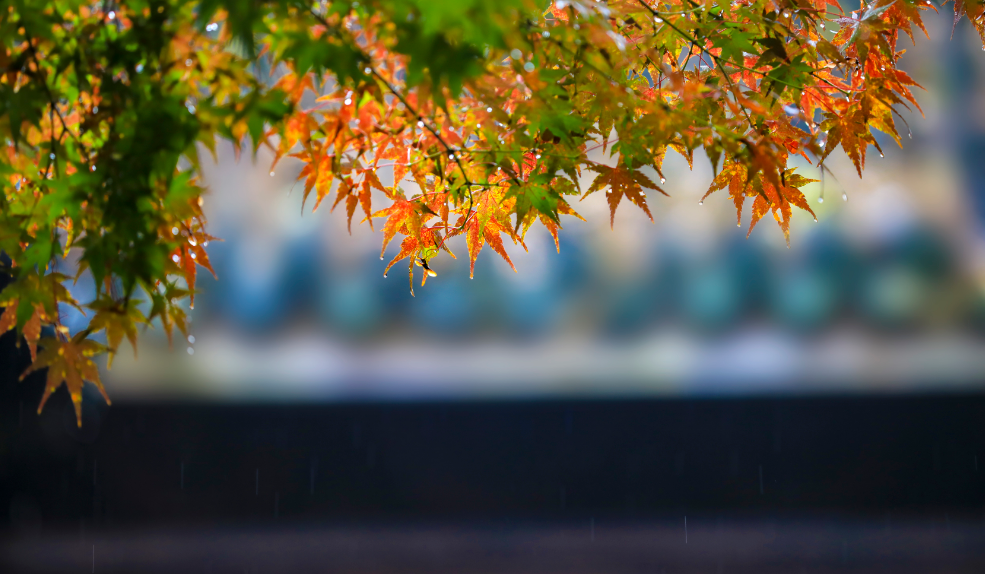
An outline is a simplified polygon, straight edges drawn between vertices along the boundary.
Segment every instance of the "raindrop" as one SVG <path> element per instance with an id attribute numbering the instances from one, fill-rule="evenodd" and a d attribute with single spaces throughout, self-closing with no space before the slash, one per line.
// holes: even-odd
<path id="1" fill-rule="evenodd" d="M 372 69 L 370 67 L 366 67 L 364 70 L 364 72 L 366 75 L 370 75 L 372 73 Z"/>
<path id="2" fill-rule="evenodd" d="M 535 157 L 536 159 L 540 159 L 541 158 L 541 154 L 536 154 Z"/>
<path id="3" fill-rule="evenodd" d="M 660 181 L 662 185 L 663 184 L 666 182 L 666 178 L 662 177 L 660 177 Z"/>
<path id="4" fill-rule="evenodd" d="M 655 23 L 659 24 L 663 22 L 662 18 L 657 17 L 657 18 L 654 19 Z"/>
<path id="5" fill-rule="evenodd" d="M 176 263 L 177 263 L 180 261 L 180 257 L 176 254 L 172 256 L 172 260 Z"/>
<path id="6" fill-rule="evenodd" d="M 702 199 L 700 202 L 699 200 L 699 207 L 701 204 L 702 206 L 704 202 L 703 201 Z"/>
<path id="7" fill-rule="evenodd" d="M 547 38 L 551 37 L 550 36 L 550 32 L 548 31 L 543 31 L 542 33 L 542 37 Z"/>
<path id="8" fill-rule="evenodd" d="M 91 171 L 96 171 L 96 169 L 97 169 L 95 165 L 94 165 L 92 166 L 91 167 Z"/>
<path id="9" fill-rule="evenodd" d="M 115 11 L 110 11 L 108 14 L 108 18 L 111 20 L 115 20 L 116 16 L 116 15 Z"/>
<path id="10" fill-rule="evenodd" d="M 384 278 L 387 278 L 387 274 L 384 274 Z"/>
<path id="11" fill-rule="evenodd" d="M 209 242 L 207 240 L 205 241 L 204 241 L 202 245 L 204 246 L 202 247 L 207 247 Z"/>
<path id="12" fill-rule="evenodd" d="M 535 66 L 532 62 L 528 62 L 524 64 L 524 70 L 529 73 L 530 72 L 534 71 L 535 67 Z"/>
<path id="13" fill-rule="evenodd" d="M 50 159 L 55 159 L 55 155 L 54 153 L 50 153 L 49 156 Z"/>
<path id="14" fill-rule="evenodd" d="M 188 58 L 187 60 L 186 58 L 185 65 L 187 66 L 191 66 L 193 62 L 192 59 Z"/>
<path id="15" fill-rule="evenodd" d="M 138 64 L 135 69 L 137 73 L 141 73 L 143 71 L 144 67 L 144 65 L 142 64 Z"/>
<path id="16" fill-rule="evenodd" d="M 513 59 L 520 59 L 522 56 L 522 52 L 518 49 L 513 49 L 510 54 Z"/>
<path id="17" fill-rule="evenodd" d="M 824 202 L 824 198 L 823 197 L 819 197 L 817 201 L 819 202 L 817 203 L 822 203 Z"/>
<path id="18" fill-rule="evenodd" d="M 422 121 L 418 121 L 417 124 L 418 127 L 423 128 L 424 126 L 424 122 Z"/>
<path id="19" fill-rule="evenodd" d="M 188 347 L 187 349 L 188 355 L 192 355 L 194 354 L 194 350 L 192 347 Z"/>
<path id="20" fill-rule="evenodd" d="M 491 113 L 493 110 L 493 108 L 489 107 L 486 108 L 487 113 Z"/>
<path id="21" fill-rule="evenodd" d="M 576 23 L 573 25 L 573 29 L 575 30 L 579 30 L 580 29 L 580 25 Z"/>
<path id="22" fill-rule="evenodd" d="M 848 201 L 848 197 L 847 193 L 843 193 L 843 197 L 842 195 L 843 201 Z"/>
<path id="23" fill-rule="evenodd" d="M 190 244 L 193 246 L 197 245 L 197 242 L 195 238 L 193 237 L 189 237 L 188 240 L 189 244 Z"/>
<path id="24" fill-rule="evenodd" d="M 351 98 L 346 98 L 344 101 L 344 105 L 351 105 L 352 101 Z"/>
<path id="25" fill-rule="evenodd" d="M 270 171 L 269 175 L 272 177 L 276 176 L 274 171 Z"/>
<path id="26" fill-rule="evenodd" d="M 176 227 L 173 227 L 172 230 L 172 234 L 174 235 L 178 235 L 179 231 L 180 230 Z"/>
<path id="27" fill-rule="evenodd" d="M 191 257 L 192 259 L 196 259 L 197 258 L 196 253 L 192 252 L 194 253 L 191 253 Z"/>
<path id="28" fill-rule="evenodd" d="M 189 344 L 194 344 L 196 339 L 195 339 L 194 335 L 189 335 L 187 338 Z"/>
<path id="29" fill-rule="evenodd" d="M 385 259 L 384 258 L 382 255 L 380 258 L 381 261 Z"/>
<path id="30" fill-rule="evenodd" d="M 884 157 L 884 153 L 882 152 L 879 153 L 880 157 Z"/>
<path id="31" fill-rule="evenodd" d="M 815 216 L 814 221 L 814 222 L 818 222 L 818 220 Z"/>
<path id="32" fill-rule="evenodd" d="M 98 105 L 97 105 L 93 107 L 93 113 L 98 113 L 99 109 Z"/>
<path id="33" fill-rule="evenodd" d="M 190 104 L 186 106 L 188 107 L 187 108 L 189 112 L 189 113 L 194 114 L 196 110 L 195 106 L 194 106 Z"/>

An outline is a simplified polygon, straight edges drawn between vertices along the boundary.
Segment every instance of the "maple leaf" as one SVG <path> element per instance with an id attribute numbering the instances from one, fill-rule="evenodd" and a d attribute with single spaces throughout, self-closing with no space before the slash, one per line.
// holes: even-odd
<path id="1" fill-rule="evenodd" d="M 516 233 L 509 219 L 509 214 L 515 200 L 505 198 L 504 189 L 497 187 L 480 193 L 474 198 L 474 210 L 460 216 L 455 226 L 456 230 L 452 235 L 460 234 L 464 228 L 470 261 L 470 278 L 474 277 L 475 262 L 484 245 L 488 245 L 506 261 L 515 272 L 516 268 L 506 252 L 502 237 L 503 233 L 515 243 L 520 243 L 526 250 L 526 246 Z"/>
<path id="2" fill-rule="evenodd" d="M 371 216 L 375 218 L 387 217 L 383 227 L 384 235 L 380 255 L 382 261 L 387 246 L 394 237 L 399 233 L 407 235 L 417 235 L 423 223 L 422 218 L 427 216 L 420 213 L 418 202 L 407 200 L 402 197 L 398 197 L 391 206 L 378 211 Z"/>
<path id="3" fill-rule="evenodd" d="M 789 232 L 790 219 L 792 214 L 791 204 L 810 213 L 816 221 L 816 216 L 803 194 L 798 188 L 819 180 L 809 179 L 794 173 L 792 168 L 784 172 L 781 185 L 775 186 L 767 180 L 762 180 L 762 189 L 763 193 L 757 196 L 752 208 L 752 220 L 747 236 L 748 237 L 760 219 L 771 210 L 775 219 L 783 232 L 788 246 L 790 245 Z"/>
<path id="4" fill-rule="evenodd" d="M 749 174 L 745 166 L 737 162 L 727 162 L 712 182 L 708 190 L 701 199 L 701 203 L 714 192 L 725 188 L 729 188 L 729 197 L 733 200 L 737 215 L 737 225 L 741 227 L 742 211 L 746 195 L 756 195 L 749 183 Z"/>
<path id="5" fill-rule="evenodd" d="M 384 239 L 380 256 L 382 261 L 387 245 L 399 233 L 407 236 L 401 243 L 401 250 L 387 265 L 384 270 L 384 278 L 395 263 L 410 256 L 409 268 L 410 292 L 413 297 L 413 267 L 415 263 L 425 268 L 423 284 L 427 277 L 436 275 L 427 265 L 429 260 L 436 255 L 439 250 L 444 250 L 455 259 L 455 256 L 447 246 L 441 232 L 447 225 L 428 227 L 425 223 L 436 214 L 419 198 L 408 200 L 399 195 L 395 195 L 396 199 L 391 206 L 375 213 L 371 217 L 387 217 L 383 227 Z"/>
<path id="6" fill-rule="evenodd" d="M 352 219 L 358 206 L 361 205 L 372 230 L 371 194 L 373 187 L 386 193 L 387 191 L 382 184 L 373 169 L 364 169 L 359 171 L 363 176 L 363 180 L 359 184 L 351 185 L 348 179 L 342 179 L 338 188 L 335 202 L 332 206 L 332 211 L 344 198 L 346 202 L 347 228 L 350 234 Z"/>
<path id="7" fill-rule="evenodd" d="M 186 313 L 177 302 L 190 294 L 188 290 L 177 287 L 174 283 L 164 281 L 158 287 L 149 291 L 151 299 L 151 310 L 145 321 L 149 323 L 156 318 L 160 320 L 168 340 L 169 346 L 173 346 L 173 330 L 176 326 L 184 336 L 188 336 Z"/>
<path id="8" fill-rule="evenodd" d="M 194 308 L 196 276 L 197 272 L 197 266 L 203 266 L 217 279 L 216 274 L 210 263 L 207 252 L 204 248 L 204 242 L 208 240 L 216 240 L 216 238 L 203 234 L 197 233 L 190 236 L 190 241 L 182 242 L 171 254 L 171 260 L 179 270 L 184 277 L 187 285 L 191 308 Z"/>
<path id="9" fill-rule="evenodd" d="M 642 209 L 653 222 L 653 217 L 647 205 L 644 188 L 653 189 L 667 196 L 667 193 L 640 171 L 620 166 L 611 167 L 595 163 L 592 167 L 598 174 L 589 188 L 582 197 L 583 198 L 607 186 L 611 189 L 606 191 L 606 197 L 610 210 L 610 226 L 614 227 L 614 218 L 616 209 L 623 197 L 625 197 Z"/>
<path id="10" fill-rule="evenodd" d="M 864 107 L 850 107 L 843 116 L 836 116 L 826 120 L 822 124 L 822 130 L 828 130 L 828 138 L 821 158 L 821 162 L 840 145 L 852 161 L 860 178 L 864 168 L 867 144 L 876 144 L 874 137 L 868 130 Z"/>
<path id="11" fill-rule="evenodd" d="M 42 349 L 33 363 L 21 376 L 21 381 L 32 372 L 47 368 L 47 377 L 44 392 L 37 411 L 40 414 L 49 397 L 63 382 L 68 390 L 75 409 L 78 427 L 82 424 L 81 411 L 83 386 L 86 381 L 96 385 L 108 405 L 111 402 L 100 380 L 98 369 L 91 357 L 106 352 L 106 348 L 99 343 L 86 339 L 87 333 L 82 331 L 69 340 L 63 341 L 53 338 L 46 338 L 42 344 Z"/>
<path id="12" fill-rule="evenodd" d="M 97 312 L 90 321 L 88 329 L 93 333 L 105 329 L 108 346 L 107 368 L 112 367 L 112 361 L 125 335 L 134 351 L 134 356 L 137 357 L 137 325 L 148 322 L 138 306 L 140 302 L 134 299 L 120 302 L 115 301 L 108 297 L 103 297 L 85 306 Z"/>
<path id="13" fill-rule="evenodd" d="M 76 301 L 62 284 L 67 277 L 59 273 L 52 273 L 42 276 L 31 273 L 8 285 L 0 294 L 0 306 L 5 308 L 0 318 L 0 335 L 15 327 L 27 343 L 33 360 L 37 354 L 37 345 L 41 335 L 42 323 L 58 323 L 57 300 L 66 303 L 81 311 Z"/>

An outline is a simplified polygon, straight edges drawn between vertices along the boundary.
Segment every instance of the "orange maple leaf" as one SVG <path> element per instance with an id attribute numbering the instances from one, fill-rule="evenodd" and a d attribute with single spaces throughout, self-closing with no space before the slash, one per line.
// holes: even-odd
<path id="1" fill-rule="evenodd" d="M 620 166 L 611 167 L 595 163 L 591 168 L 599 173 L 590 187 L 582 197 L 582 199 L 592 193 L 600 190 L 607 185 L 611 188 L 606 192 L 606 197 L 610 210 L 610 227 L 614 227 L 614 216 L 618 205 L 624 196 L 643 210 L 653 222 L 653 217 L 646 203 L 646 195 L 642 188 L 653 189 L 665 195 L 669 195 L 647 176 L 640 171 Z"/>
<path id="2" fill-rule="evenodd" d="M 510 210 L 515 202 L 515 199 L 504 199 L 504 191 L 499 188 L 490 188 L 474 197 L 474 210 L 460 217 L 456 225 L 457 231 L 449 235 L 459 235 L 464 230 L 470 258 L 470 278 L 474 276 L 474 268 L 475 262 L 484 245 L 487 244 L 507 262 L 515 272 L 516 270 L 505 249 L 501 235 L 505 234 L 515 243 L 519 243 L 526 249 L 525 245 L 520 237 L 516 235 L 514 228 L 509 219 Z"/>

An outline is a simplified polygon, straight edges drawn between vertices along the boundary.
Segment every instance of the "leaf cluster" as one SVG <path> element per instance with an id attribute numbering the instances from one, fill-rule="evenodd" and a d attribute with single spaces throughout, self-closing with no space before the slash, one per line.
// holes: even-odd
<path id="1" fill-rule="evenodd" d="M 196 269 L 211 269 L 199 171 L 201 152 L 214 151 L 218 137 L 257 151 L 261 145 L 300 162 L 305 205 L 344 205 L 348 221 L 382 219 L 383 249 L 400 234 L 400 251 L 383 272 L 406 258 L 412 294 L 415 266 L 432 278 L 429 261 L 448 249 L 447 238 L 464 235 L 472 275 L 477 255 L 487 245 L 511 264 L 504 242 L 520 244 L 533 226 L 542 224 L 558 242 L 562 215 L 579 218 L 573 200 L 605 192 L 613 226 L 617 209 L 626 199 L 652 217 L 646 191 L 667 193 L 662 167 L 669 149 L 693 162 L 703 152 L 716 172 L 707 194 L 726 189 L 736 208 L 739 226 L 747 197 L 753 203 L 749 231 L 769 212 L 788 238 L 793 206 L 812 213 L 800 188 L 812 181 L 790 164 L 796 155 L 820 168 L 835 149 L 842 149 L 862 174 L 869 145 L 880 149 L 874 129 L 899 141 L 899 108 L 919 107 L 910 89 L 917 84 L 899 68 L 901 34 L 912 40 L 925 30 L 921 14 L 936 7 L 926 0 L 874 0 L 847 14 L 836 0 L 555 0 L 547 6 L 536 0 L 384 0 L 303 2 L 299 0 L 142 0 L 118 2 L 14 0 L 0 5 L 0 250 L 10 258 L 12 283 L 0 293 L 0 332 L 15 328 L 37 356 L 31 370 L 49 367 L 45 397 L 64 380 L 78 409 L 83 381 L 100 384 L 91 357 L 107 351 L 111 359 L 126 338 L 136 350 L 138 330 L 154 322 L 187 335 L 186 305 L 194 305 Z M 92 313 L 87 328 L 73 335 L 61 325 L 59 311 L 66 304 Z M 98 286 L 93 300 L 80 305 L 64 285 L 89 272 Z M 981 1 L 956 3 L 955 22 L 966 16 L 983 35 L 985 12 Z M 615 157 L 614 166 L 591 161 L 588 154 L 599 148 Z M 595 175 L 587 190 L 578 184 L 583 172 Z M 44 325 L 54 326 L 54 337 L 40 337 Z M 104 331 L 105 348 L 89 339 Z"/>

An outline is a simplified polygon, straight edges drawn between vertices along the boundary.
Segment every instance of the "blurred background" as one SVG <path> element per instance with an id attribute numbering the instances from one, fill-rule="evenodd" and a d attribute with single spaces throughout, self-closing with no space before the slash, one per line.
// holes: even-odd
<path id="1" fill-rule="evenodd" d="M 125 348 L 103 377 L 114 404 L 109 408 L 89 389 L 81 431 L 62 391 L 39 418 L 33 414 L 41 383 L 16 383 L 26 357 L 4 335 L 3 433 L 0 437 L 0 500 L 10 515 L 0 561 L 13 571 L 66 572 L 102 564 L 100 571 L 321 571 L 323 560 L 344 571 L 645 571 L 650 572 L 985 571 L 985 367 L 985 61 L 979 39 L 962 23 L 949 41 L 950 13 L 927 18 L 930 35 L 904 56 L 904 68 L 927 89 L 916 93 L 925 114 L 903 111 L 903 148 L 877 133 L 886 155 L 871 149 L 863 179 L 841 153 L 827 163 L 834 173 L 803 189 L 819 219 L 795 212 L 789 249 L 774 222 L 763 220 L 747 240 L 748 206 L 740 229 L 724 191 L 698 204 L 713 176 L 710 165 L 668 154 L 665 171 L 670 198 L 651 196 L 652 224 L 634 205 L 621 205 L 612 230 L 601 194 L 572 205 L 589 221 L 563 220 L 559 254 L 545 230 L 531 230 L 523 247 L 507 245 L 518 272 L 486 248 L 470 281 L 464 241 L 450 241 L 458 261 L 443 254 L 431 262 L 438 275 L 411 298 L 401 262 L 385 279 L 378 253 L 382 236 L 363 224 L 347 232 L 343 212 L 302 212 L 298 166 L 283 162 L 270 174 L 270 155 L 236 160 L 229 145 L 220 147 L 218 164 L 207 166 L 209 232 L 224 239 L 207 247 L 219 280 L 201 274 L 189 339 L 169 348 L 162 332 L 147 331 L 137 359 Z M 93 286 L 82 279 L 73 291 L 87 301 Z M 66 325 L 83 325 L 68 309 Z M 820 177 L 805 161 L 803 175 Z"/>

